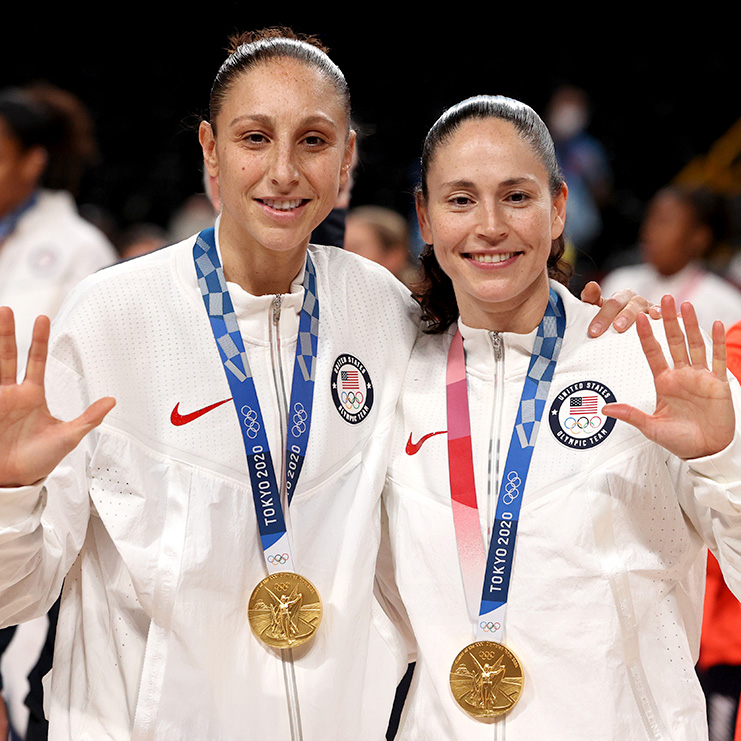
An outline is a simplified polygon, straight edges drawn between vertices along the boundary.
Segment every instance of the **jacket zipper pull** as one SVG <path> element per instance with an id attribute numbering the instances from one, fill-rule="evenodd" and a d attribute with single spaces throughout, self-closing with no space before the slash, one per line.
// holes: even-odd
<path id="1" fill-rule="evenodd" d="M 282 294 L 276 294 L 273 299 L 272 314 L 273 324 L 277 325 L 279 323 L 282 303 Z"/>
<path id="2" fill-rule="evenodd" d="M 502 360 L 503 356 L 503 349 L 502 340 L 501 336 L 499 332 L 490 332 L 491 341 L 493 348 L 496 362 Z"/>

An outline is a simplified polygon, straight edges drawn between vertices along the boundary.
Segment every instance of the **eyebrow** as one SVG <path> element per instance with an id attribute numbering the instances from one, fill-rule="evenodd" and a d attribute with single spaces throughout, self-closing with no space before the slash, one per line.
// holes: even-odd
<path id="1" fill-rule="evenodd" d="M 465 179 L 458 179 L 442 183 L 442 188 L 473 188 L 477 187 L 475 182 Z M 519 185 L 525 183 L 531 183 L 535 181 L 535 178 L 530 176 L 525 176 L 521 177 L 514 177 L 503 181 L 498 185 L 501 187 L 509 187 Z"/>
<path id="2" fill-rule="evenodd" d="M 265 114 L 261 114 L 257 113 L 253 114 L 249 113 L 235 117 L 230 123 L 230 127 L 243 121 L 251 121 L 265 125 L 272 125 L 273 121 L 272 117 Z M 337 126 L 336 122 L 328 116 L 321 114 L 314 114 L 307 117 L 300 122 L 302 126 L 309 126 L 321 123 L 329 124 L 333 126 Z"/>

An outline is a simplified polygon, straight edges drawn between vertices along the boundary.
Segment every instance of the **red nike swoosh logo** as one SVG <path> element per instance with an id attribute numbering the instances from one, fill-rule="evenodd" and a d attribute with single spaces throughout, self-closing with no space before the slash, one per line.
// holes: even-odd
<path id="1" fill-rule="evenodd" d="M 412 436 L 411 433 L 407 442 L 405 451 L 407 455 L 413 455 L 417 453 L 421 447 L 424 442 L 430 438 L 436 435 L 443 434 L 447 433 L 447 429 L 442 431 L 429 433 L 420 438 L 418 442 L 414 443 L 412 440 Z"/>
<path id="2" fill-rule="evenodd" d="M 177 403 L 172 411 L 170 419 L 172 424 L 176 426 L 184 425 L 200 417 L 210 411 L 226 403 L 231 400 L 231 396 L 230 398 L 213 404 L 185 415 L 181 415 L 178 410 L 179 408 L 179 403 Z"/>

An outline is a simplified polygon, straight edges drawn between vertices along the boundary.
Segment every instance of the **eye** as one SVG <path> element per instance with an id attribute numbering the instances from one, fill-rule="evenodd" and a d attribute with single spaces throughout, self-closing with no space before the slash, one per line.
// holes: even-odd
<path id="1" fill-rule="evenodd" d="M 268 137 L 261 132 L 248 132 L 242 137 L 242 141 L 249 145 L 256 146 L 262 145 L 268 141 Z"/>
<path id="2" fill-rule="evenodd" d="M 447 199 L 447 201 L 450 205 L 454 207 L 463 208 L 473 203 L 473 198 L 466 194 L 454 194 Z"/>
<path id="3" fill-rule="evenodd" d="M 520 191 L 515 192 L 511 193 L 507 196 L 507 200 L 515 204 L 523 204 L 527 202 L 530 198 L 528 194 L 524 192 Z"/>
<path id="4" fill-rule="evenodd" d="M 321 134 L 315 133 L 304 136 L 303 143 L 310 148 L 319 148 L 325 146 L 327 143 L 327 138 Z"/>

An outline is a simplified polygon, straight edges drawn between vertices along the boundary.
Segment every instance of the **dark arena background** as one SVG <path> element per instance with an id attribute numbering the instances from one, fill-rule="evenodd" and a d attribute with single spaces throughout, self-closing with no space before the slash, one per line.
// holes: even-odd
<path id="1" fill-rule="evenodd" d="M 632 247 L 645 203 L 660 186 L 689 171 L 737 198 L 741 190 L 739 54 L 728 23 L 715 16 L 673 25 L 660 16 L 655 29 L 610 9 L 599 21 L 566 11 L 519 6 L 514 13 L 491 7 L 441 5 L 437 10 L 368 5 L 268 13 L 244 2 L 209 2 L 186 9 L 183 4 L 59 4 L 53 11 L 19 6 L 4 13 L 0 59 L 0 88 L 43 79 L 76 93 L 93 115 L 100 154 L 85 179 L 80 201 L 87 211 L 106 219 L 112 232 L 145 222 L 166 226 L 188 197 L 203 190 L 201 160 L 196 131 L 198 121 L 206 112 L 210 83 L 223 58 L 228 35 L 235 31 L 282 24 L 320 37 L 346 75 L 352 92 L 355 121 L 362 134 L 352 205 L 373 203 L 392 207 L 413 220 L 412 196 L 422 136 L 444 107 L 475 93 L 497 93 L 522 99 L 543 114 L 554 88 L 566 82 L 585 89 L 591 104 L 589 130 L 603 145 L 612 168 L 613 190 L 603 212 L 604 224 L 598 243 L 584 264 L 596 275 L 605 259 Z M 707 161 L 721 159 L 710 176 Z M 731 249 L 738 245 L 737 217 Z M 424 12 L 424 21 L 410 17 Z"/>

